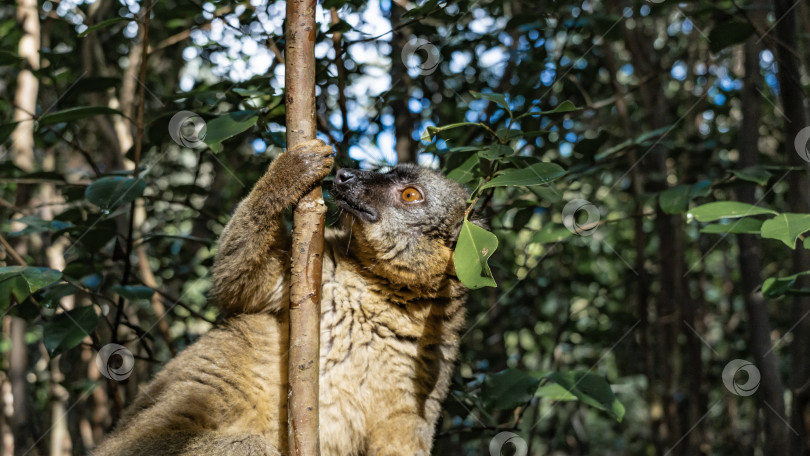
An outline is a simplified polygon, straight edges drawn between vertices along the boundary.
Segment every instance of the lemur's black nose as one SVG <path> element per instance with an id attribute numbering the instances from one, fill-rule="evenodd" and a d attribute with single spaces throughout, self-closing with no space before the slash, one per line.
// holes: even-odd
<path id="1" fill-rule="evenodd" d="M 345 184 L 355 179 L 356 175 L 351 169 L 342 168 L 337 171 L 335 179 L 335 183 L 340 184 Z"/>

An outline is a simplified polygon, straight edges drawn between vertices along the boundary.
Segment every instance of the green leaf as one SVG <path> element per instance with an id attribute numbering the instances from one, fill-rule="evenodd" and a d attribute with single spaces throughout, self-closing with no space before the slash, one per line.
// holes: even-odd
<path id="1" fill-rule="evenodd" d="M 698 196 L 707 196 L 711 191 L 711 181 L 706 180 L 695 184 L 689 185 L 682 185 L 670 188 L 662 192 L 659 196 L 659 203 L 663 211 L 668 214 L 679 214 L 684 212 L 688 209 L 689 201 Z"/>
<path id="2" fill-rule="evenodd" d="M 39 302 L 43 307 L 52 309 L 57 307 L 59 300 L 66 296 L 76 293 L 79 289 L 68 283 L 63 283 L 61 284 L 57 284 L 50 287 L 44 292 Z"/>
<path id="3" fill-rule="evenodd" d="M 461 228 L 454 254 L 454 264 L 457 276 L 464 285 L 471 289 L 477 289 L 488 286 L 497 287 L 487 261 L 497 248 L 499 239 L 492 233 L 476 225 L 465 219 Z"/>
<path id="4" fill-rule="evenodd" d="M 462 146 L 458 147 L 454 147 L 447 150 L 448 153 L 465 152 L 476 152 L 481 150 L 481 146 Z"/>
<path id="5" fill-rule="evenodd" d="M 214 152 L 219 152 L 222 142 L 247 130 L 257 123 L 258 117 L 258 111 L 252 110 L 246 111 L 236 111 L 218 117 L 206 123 L 206 131 L 203 140 L 211 149 Z"/>
<path id="6" fill-rule="evenodd" d="M 495 145 L 489 146 L 479 151 L 478 154 L 481 157 L 490 160 L 495 160 L 500 158 L 509 156 L 514 154 L 515 152 L 512 148 L 506 145 L 497 144 Z"/>
<path id="7" fill-rule="evenodd" d="M 659 197 L 659 203 L 662 210 L 668 214 L 677 214 L 685 212 L 688 209 L 689 197 L 691 189 L 691 185 L 682 185 L 670 188 L 662 192 Z"/>
<path id="8" fill-rule="evenodd" d="M 268 140 L 271 144 L 284 148 L 286 148 L 286 132 L 266 132 L 264 135 Z"/>
<path id="9" fill-rule="evenodd" d="M 798 277 L 810 274 L 810 271 L 805 271 L 803 272 L 780 278 L 769 278 L 765 280 L 762 286 L 762 292 L 765 297 L 772 298 L 778 297 L 787 294 L 790 289 L 795 283 Z"/>
<path id="10" fill-rule="evenodd" d="M 465 184 L 472 181 L 479 174 L 474 171 L 479 165 L 479 159 L 477 155 L 472 155 L 459 166 L 448 173 L 447 177 L 461 184 Z"/>
<path id="11" fill-rule="evenodd" d="M 540 113 L 545 114 L 552 114 L 569 112 L 574 111 L 579 109 L 572 101 L 566 100 L 550 111 L 544 111 Z"/>
<path id="12" fill-rule="evenodd" d="M 560 204 L 562 201 L 562 194 L 550 187 L 541 187 L 536 186 L 532 187 L 527 187 L 528 190 L 537 196 L 538 201 L 547 201 L 553 204 Z"/>
<path id="13" fill-rule="evenodd" d="M 345 33 L 354 29 L 347 21 L 341 20 L 334 24 L 327 30 L 326 34 L 337 33 Z"/>
<path id="14" fill-rule="evenodd" d="M 422 5 L 409 10 L 405 12 L 401 17 L 404 18 L 417 17 L 428 13 L 434 9 L 439 2 L 439 0 L 428 0 Z"/>
<path id="15" fill-rule="evenodd" d="M 0 145 L 6 142 L 16 128 L 18 122 L 12 122 L 0 124 Z"/>
<path id="16" fill-rule="evenodd" d="M 17 285 L 10 290 L 14 292 L 15 296 L 20 302 L 35 292 L 52 284 L 60 280 L 62 276 L 61 272 L 57 270 L 41 267 L 17 266 L 9 266 L 5 267 L 0 267 L 0 282 L 10 281 L 14 280 Z"/>
<path id="17" fill-rule="evenodd" d="M 136 179 L 127 177 L 117 176 L 110 176 L 101 178 L 92 183 L 85 191 L 85 197 L 92 203 L 105 211 L 109 211 L 115 208 L 135 200 L 142 195 L 146 187 L 146 183 L 140 178 Z"/>
<path id="18" fill-rule="evenodd" d="M 761 167 L 754 166 L 752 167 L 748 167 L 741 170 L 730 170 L 738 179 L 756 183 L 762 186 L 766 185 L 773 174 Z"/>
<path id="19" fill-rule="evenodd" d="M 30 293 L 33 293 L 54 283 L 60 280 L 62 276 L 61 271 L 43 267 L 25 267 L 21 274 L 21 276 L 27 283 Z"/>
<path id="20" fill-rule="evenodd" d="M 712 53 L 716 53 L 730 46 L 744 42 L 754 33 L 754 29 L 749 22 L 733 20 L 717 24 L 709 33 L 709 46 Z"/>
<path id="21" fill-rule="evenodd" d="M 577 400 L 577 397 L 560 385 L 556 383 L 549 383 L 539 388 L 535 394 L 538 397 L 542 397 L 550 399 L 554 401 L 570 401 Z"/>
<path id="22" fill-rule="evenodd" d="M 21 277 L 21 273 L 24 268 L 23 266 L 0 267 L 0 310 L 4 313 L 9 306 L 12 295 L 18 303 L 22 303 L 30 294 L 27 282 Z"/>
<path id="23" fill-rule="evenodd" d="M 484 93 L 473 91 L 471 91 L 472 96 L 477 99 L 486 99 L 493 102 L 497 104 L 501 107 L 506 110 L 510 118 L 514 116 L 509 106 L 505 94 L 491 93 Z"/>
<path id="24" fill-rule="evenodd" d="M 587 157 L 593 157 L 603 146 L 609 142 L 612 137 L 612 135 L 606 131 L 600 129 L 596 137 L 584 137 L 577 142 L 574 146 L 573 152 L 578 155 L 581 155 Z"/>
<path id="25" fill-rule="evenodd" d="M 322 8 L 327 10 L 331 8 L 339 9 L 345 5 L 350 0 L 325 0 L 322 5 Z"/>
<path id="26" fill-rule="evenodd" d="M 113 18 L 107 19 L 87 28 L 86 30 L 78 34 L 78 37 L 81 38 L 86 36 L 91 33 L 101 29 L 106 28 L 114 24 L 125 21 L 131 21 L 135 19 L 124 17 L 115 17 Z"/>
<path id="27" fill-rule="evenodd" d="M 57 314 L 43 325 L 43 343 L 49 354 L 52 358 L 78 345 L 86 337 L 95 330 L 98 322 L 98 317 L 93 306 L 86 306 L 77 308 L 63 313 Z"/>
<path id="28" fill-rule="evenodd" d="M 712 187 L 711 188 L 712 182 L 709 180 L 703 180 L 691 186 L 690 195 L 690 200 L 699 197 L 705 197 L 710 195 Z"/>
<path id="29" fill-rule="evenodd" d="M 511 410 L 517 407 L 528 403 L 534 396 L 538 386 L 539 380 L 520 370 L 510 368 L 485 378 L 482 384 L 481 393 L 482 402 L 486 410 Z"/>
<path id="30" fill-rule="evenodd" d="M 44 220 L 38 217 L 32 216 L 27 216 L 13 220 L 15 221 L 27 225 L 27 227 L 21 230 L 9 234 L 9 236 L 20 236 L 46 232 L 54 232 L 74 226 L 70 223 L 57 220 Z"/>
<path id="31" fill-rule="evenodd" d="M 516 232 L 522 230 L 531 220 L 534 214 L 535 207 L 527 207 L 518 210 L 515 214 L 512 221 L 512 230 Z"/>
<path id="32" fill-rule="evenodd" d="M 609 384 L 603 376 L 586 371 L 574 371 L 570 372 L 553 372 L 548 374 L 546 378 L 553 382 L 558 384 L 586 404 L 609 413 L 618 421 L 621 422 L 625 413 L 625 408 L 614 394 Z"/>
<path id="33" fill-rule="evenodd" d="M 470 122 L 460 122 L 439 127 L 433 126 L 428 126 L 422 134 L 420 139 L 425 142 L 431 142 L 435 137 L 438 133 L 452 129 L 464 126 L 482 126 L 482 123 Z"/>
<path id="34" fill-rule="evenodd" d="M 73 85 L 68 94 L 72 97 L 85 93 L 100 92 L 106 91 L 112 88 L 118 87 L 121 83 L 121 79 L 116 77 L 83 77 Z"/>
<path id="35" fill-rule="evenodd" d="M 555 114 L 570 112 L 575 111 L 580 109 L 572 101 L 566 100 L 553 109 L 546 111 L 533 111 L 527 112 L 519 116 L 518 119 L 528 116 L 535 116 Z"/>
<path id="36" fill-rule="evenodd" d="M 572 235 L 572 232 L 562 225 L 551 223 L 546 223 L 542 228 L 533 235 L 532 242 L 544 243 L 559 242 Z"/>
<path id="37" fill-rule="evenodd" d="M 762 226 L 761 233 L 763 238 L 780 240 L 792 249 L 796 249 L 796 240 L 804 233 L 810 230 L 810 214 L 784 213 L 764 222 Z"/>
<path id="38" fill-rule="evenodd" d="M 34 293 L 60 280 L 63 274 L 59 271 L 42 267 L 16 266 L 8 266 L 6 267 L 0 267 L 0 312 L 5 312 L 10 305 L 10 299 L 12 295 L 16 299 L 17 303 L 22 303 L 30 296 Z"/>
<path id="39" fill-rule="evenodd" d="M 123 115 L 123 112 L 104 106 L 86 106 L 70 108 L 44 115 L 38 119 L 39 126 L 45 126 L 62 123 L 99 115 Z"/>
<path id="40" fill-rule="evenodd" d="M 750 218 L 742 218 L 723 224 L 713 224 L 705 226 L 700 232 L 710 234 L 760 234 L 763 221 L 758 219 Z"/>
<path id="41" fill-rule="evenodd" d="M 111 288 L 121 296 L 130 301 L 143 300 L 150 300 L 154 293 L 154 290 L 150 287 L 138 285 L 128 285 L 126 286 L 116 285 Z"/>
<path id="42" fill-rule="evenodd" d="M 740 202 L 728 201 L 719 201 L 702 205 L 692 209 L 686 214 L 689 219 L 693 218 L 701 222 L 709 222 L 725 218 L 735 218 L 767 214 L 778 215 L 777 211 Z"/>
<path id="43" fill-rule="evenodd" d="M 260 97 L 270 95 L 266 90 L 252 89 L 240 88 L 238 87 L 230 90 L 233 92 L 243 97 L 247 98 Z"/>
<path id="44" fill-rule="evenodd" d="M 0 50 L 0 66 L 10 65 L 14 64 L 14 65 L 18 64 L 24 60 L 24 59 L 20 57 L 16 53 L 6 50 Z"/>
<path id="45" fill-rule="evenodd" d="M 482 190 L 487 188 L 505 186 L 529 186 L 542 184 L 546 184 L 564 175 L 566 171 L 557 164 L 548 162 L 540 162 L 526 168 L 516 169 L 507 169 L 492 179 L 481 187 Z"/>

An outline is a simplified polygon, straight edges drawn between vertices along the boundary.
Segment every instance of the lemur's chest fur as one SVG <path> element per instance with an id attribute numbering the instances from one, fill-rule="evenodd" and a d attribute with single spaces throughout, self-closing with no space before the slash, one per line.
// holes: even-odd
<path id="1" fill-rule="evenodd" d="M 380 414 L 378 409 L 417 411 L 427 422 L 434 422 L 440 411 L 440 402 L 447 392 L 458 347 L 458 332 L 463 322 L 463 290 L 452 282 L 426 296 L 421 292 L 393 287 L 386 281 L 372 275 L 343 251 L 346 244 L 333 238 L 325 250 L 320 341 L 320 425 L 324 445 L 334 448 L 333 454 L 358 454 L 364 447 L 363 436 L 376 427 L 386 425 L 387 414 Z M 398 296 L 392 303 L 391 296 Z"/>

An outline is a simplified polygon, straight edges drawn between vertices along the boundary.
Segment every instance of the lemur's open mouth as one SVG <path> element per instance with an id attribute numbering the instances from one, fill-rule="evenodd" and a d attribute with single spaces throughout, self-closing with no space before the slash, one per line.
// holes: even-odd
<path id="1" fill-rule="evenodd" d="M 363 220 L 370 223 L 378 221 L 378 214 L 374 209 L 352 200 L 348 197 L 337 192 L 333 191 L 333 192 L 337 206 L 348 211 Z"/>

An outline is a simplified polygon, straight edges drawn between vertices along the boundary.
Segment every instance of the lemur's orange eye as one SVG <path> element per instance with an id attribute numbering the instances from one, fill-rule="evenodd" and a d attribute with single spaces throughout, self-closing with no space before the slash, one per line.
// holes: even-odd
<path id="1" fill-rule="evenodd" d="M 409 187 L 402 191 L 401 197 L 403 201 L 411 203 L 422 201 L 423 197 L 419 191 L 419 190 L 413 187 Z"/>

